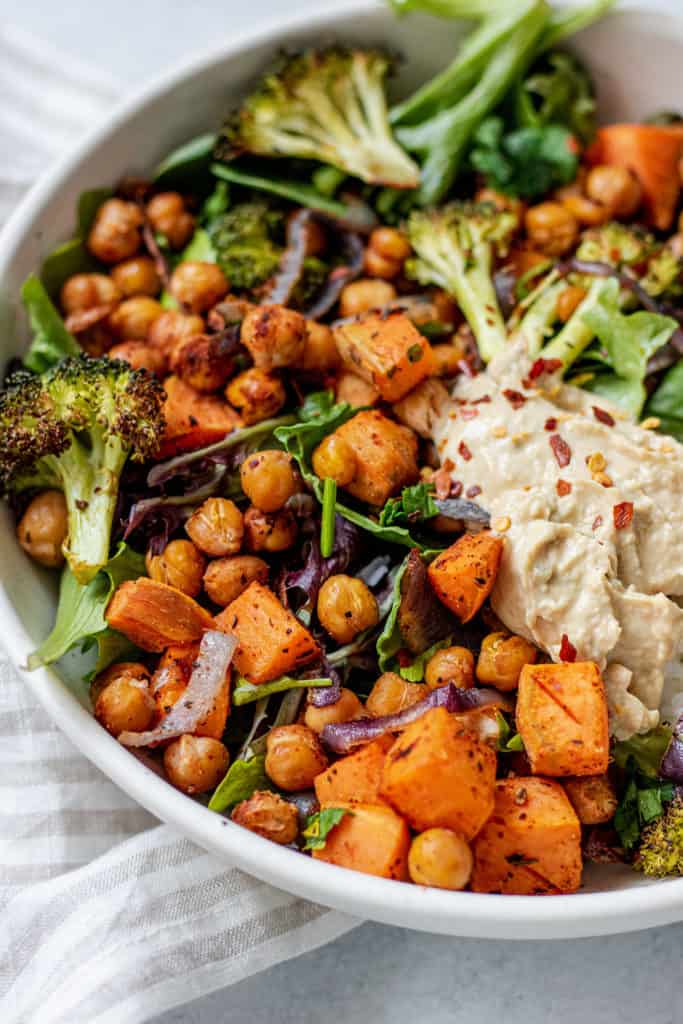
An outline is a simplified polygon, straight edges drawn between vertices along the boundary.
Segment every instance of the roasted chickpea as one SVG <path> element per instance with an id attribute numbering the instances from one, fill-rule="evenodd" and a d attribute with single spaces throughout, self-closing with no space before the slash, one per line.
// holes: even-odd
<path id="1" fill-rule="evenodd" d="M 145 295 L 153 297 L 159 294 L 162 284 L 153 259 L 146 256 L 132 258 L 121 263 L 112 268 L 111 277 L 123 297 L 131 297 L 139 295 Z"/>
<path id="2" fill-rule="evenodd" d="M 404 680 L 397 674 L 392 672 L 385 672 L 375 682 L 365 704 L 365 712 L 375 717 L 381 717 L 399 712 L 423 699 L 429 692 L 423 684 L 411 683 Z"/>
<path id="3" fill-rule="evenodd" d="M 201 590 L 205 564 L 205 558 L 190 540 L 176 539 L 168 543 L 161 554 L 155 555 L 148 552 L 146 558 L 146 566 L 149 578 L 175 588 L 192 597 L 196 596 Z"/>
<path id="4" fill-rule="evenodd" d="M 277 794 L 267 791 L 256 791 L 247 799 L 238 804 L 232 812 L 231 817 L 234 822 L 251 831 L 281 845 L 288 845 L 296 840 L 298 833 L 298 813 L 294 804 L 289 803 Z"/>
<path id="5" fill-rule="evenodd" d="M 221 557 L 237 553 L 240 549 L 244 535 L 244 525 L 242 513 L 232 500 L 224 498 L 209 498 L 192 514 L 185 527 L 187 533 L 196 546 L 203 552 L 212 557 Z"/>
<path id="6" fill-rule="evenodd" d="M 108 264 L 118 263 L 135 255 L 140 247 L 143 218 L 142 212 L 136 203 L 116 198 L 112 198 L 105 201 L 99 209 L 88 237 L 87 246 L 97 259 Z"/>
<path id="7" fill-rule="evenodd" d="M 337 402 L 346 402 L 353 407 L 372 406 L 378 403 L 380 399 L 379 391 L 369 382 L 350 371 L 343 369 L 337 373 L 334 383 L 335 389 L 335 395 Z"/>
<path id="8" fill-rule="evenodd" d="M 366 248 L 364 255 L 364 271 L 372 278 L 390 280 L 400 275 L 402 269 L 402 265 L 399 261 L 392 260 L 384 256 L 376 250 L 372 248 Z"/>
<path id="9" fill-rule="evenodd" d="M 147 340 L 149 344 L 160 350 L 169 358 L 180 343 L 188 339 L 204 333 L 205 327 L 204 320 L 197 314 L 187 314 L 174 310 L 169 310 L 163 312 L 152 324 L 148 331 Z"/>
<path id="10" fill-rule="evenodd" d="M 432 828 L 420 834 L 413 839 L 409 852 L 408 867 L 411 880 L 416 884 L 451 890 L 462 890 L 468 883 L 473 867 L 473 857 L 469 846 L 462 836 L 446 828 Z"/>
<path id="11" fill-rule="evenodd" d="M 563 783 L 568 796 L 580 821 L 584 825 L 596 825 L 608 822 L 612 819 L 617 809 L 618 801 L 614 788 L 607 775 L 594 776 L 564 779 Z"/>
<path id="12" fill-rule="evenodd" d="M 63 548 L 68 532 L 68 525 L 66 501 L 62 492 L 55 490 L 48 490 L 40 493 L 31 500 L 17 526 L 17 538 L 24 551 L 36 562 L 50 568 L 59 568 L 64 562 Z"/>
<path id="13" fill-rule="evenodd" d="M 129 674 L 123 674 L 114 678 L 103 687 L 95 703 L 94 713 L 96 718 L 112 735 L 116 736 L 125 731 L 141 732 L 149 728 L 154 715 L 156 706 L 149 689 L 149 676 L 137 678 Z"/>
<path id="14" fill-rule="evenodd" d="M 90 697 L 94 706 L 103 689 L 111 683 L 119 679 L 129 679 L 146 684 L 150 684 L 150 673 L 143 663 L 135 662 L 119 662 L 111 665 L 96 675 L 90 686 Z"/>
<path id="15" fill-rule="evenodd" d="M 290 455 L 280 449 L 259 451 L 248 457 L 242 462 L 240 473 L 242 491 L 259 510 L 266 512 L 273 512 L 283 507 L 289 498 L 301 490 L 301 480 Z"/>
<path id="16" fill-rule="evenodd" d="M 304 719 L 304 724 L 315 733 L 319 735 L 326 725 L 346 722 L 364 716 L 364 707 L 354 692 L 346 688 L 342 688 L 339 699 L 334 704 L 323 706 L 317 706 L 309 702 L 305 710 Z"/>
<path id="17" fill-rule="evenodd" d="M 274 553 L 289 549 L 295 543 L 298 533 L 298 528 L 295 518 L 289 510 L 284 509 L 271 513 L 264 512 L 253 505 L 246 510 L 244 517 L 245 545 L 251 552 L 259 552 Z"/>
<path id="18" fill-rule="evenodd" d="M 313 453 L 312 460 L 313 470 L 320 479 L 333 478 L 340 487 L 346 486 L 354 479 L 357 469 L 357 461 L 356 456 L 351 446 L 344 438 L 333 433 L 324 438 Z"/>
<path id="19" fill-rule="evenodd" d="M 251 355 L 257 368 L 267 371 L 299 363 L 304 355 L 306 332 L 306 322 L 301 313 L 278 304 L 265 304 L 252 308 L 246 315 L 241 326 L 240 339 Z"/>
<path id="20" fill-rule="evenodd" d="M 151 199 L 146 206 L 146 214 L 154 231 L 164 235 L 172 248 L 177 250 L 183 248 L 191 238 L 195 227 L 195 219 L 187 210 L 182 196 L 176 192 L 164 192 L 158 194 Z"/>
<path id="21" fill-rule="evenodd" d="M 315 777 L 328 767 L 328 759 L 316 734 L 305 725 L 295 724 L 273 728 L 268 734 L 266 750 L 265 770 L 270 779 L 280 788 L 288 792 L 298 792 L 312 787 Z"/>
<path id="22" fill-rule="evenodd" d="M 588 172 L 586 183 L 586 191 L 588 198 L 608 209 L 612 217 L 629 218 L 633 216 L 641 204 L 643 195 L 641 184 L 633 172 L 628 168 L 616 165 L 597 165 Z"/>
<path id="23" fill-rule="evenodd" d="M 538 652 L 533 645 L 522 637 L 501 632 L 496 632 L 487 635 L 483 640 L 476 667 L 476 676 L 479 682 L 491 685 L 504 692 L 511 691 L 517 688 L 521 671 L 525 665 L 535 663 Z"/>
<path id="24" fill-rule="evenodd" d="M 286 402 L 286 394 L 284 386 L 278 377 L 256 368 L 251 368 L 244 371 L 231 380 L 226 388 L 225 395 L 229 403 L 239 410 L 245 425 L 255 424 L 276 415 Z"/>
<path id="25" fill-rule="evenodd" d="M 306 321 L 303 355 L 298 365 L 300 369 L 312 373 L 324 373 L 337 368 L 340 364 L 340 357 L 337 349 L 332 330 L 326 325 L 313 321 Z"/>
<path id="26" fill-rule="evenodd" d="M 144 369 L 158 376 L 164 376 L 167 368 L 166 359 L 160 350 L 151 346 L 144 341 L 136 340 L 131 340 L 113 346 L 107 353 L 109 358 L 125 361 L 134 369 Z"/>
<path id="27" fill-rule="evenodd" d="M 115 281 L 107 275 L 95 273 L 80 273 L 68 278 L 61 289 L 60 298 L 61 306 L 66 316 L 121 301 L 121 292 Z"/>
<path id="28" fill-rule="evenodd" d="M 269 573 L 269 567 L 267 563 L 258 557 L 249 555 L 240 555 L 213 560 L 209 564 L 203 576 L 204 588 L 211 601 L 220 606 L 227 606 L 236 598 L 255 580 L 263 584 L 267 584 Z"/>
<path id="29" fill-rule="evenodd" d="M 578 236 L 578 222 L 572 213 L 562 204 L 554 201 L 546 201 L 527 209 L 525 216 L 525 225 L 528 237 L 533 244 L 549 256 L 560 256 L 569 250 L 575 243 Z"/>
<path id="30" fill-rule="evenodd" d="M 444 343 L 433 345 L 432 350 L 435 368 L 435 375 L 442 377 L 451 377 L 460 372 L 462 360 L 465 358 L 466 353 L 463 344 L 459 343 Z"/>
<path id="31" fill-rule="evenodd" d="M 384 306 L 394 301 L 397 295 L 395 287 L 383 280 L 363 278 L 350 283 L 342 290 L 339 305 L 339 309 L 341 317 L 352 317 Z"/>
<path id="32" fill-rule="evenodd" d="M 407 259 L 411 252 L 411 246 L 407 238 L 402 232 L 395 228 L 383 226 L 374 229 L 371 233 L 369 239 L 369 248 L 387 259 L 401 264 Z"/>
<path id="33" fill-rule="evenodd" d="M 425 670 L 425 682 L 431 691 L 447 684 L 451 683 L 460 688 L 471 688 L 474 684 L 474 658 L 471 652 L 466 648 L 458 646 L 452 646 L 438 651 L 428 660 Z"/>
<path id="34" fill-rule="evenodd" d="M 582 226 L 598 226 L 610 219 L 610 209 L 588 198 L 582 194 L 567 194 L 560 199 L 562 205 L 568 209 Z"/>
<path id="35" fill-rule="evenodd" d="M 340 644 L 350 643 L 359 633 L 376 625 L 379 619 L 377 602 L 372 592 L 362 580 L 343 574 L 336 574 L 328 578 L 320 589 L 317 602 L 317 614 L 323 628 Z"/>
<path id="36" fill-rule="evenodd" d="M 215 263 L 188 260 L 180 263 L 171 276 L 170 291 L 179 303 L 193 313 L 203 313 L 216 304 L 228 291 L 229 285 L 221 268 Z"/>
<path id="37" fill-rule="evenodd" d="M 223 353 L 221 339 L 216 335 L 199 334 L 181 341 L 172 352 L 170 364 L 171 371 L 196 390 L 205 393 L 209 393 L 222 389 L 233 370 L 233 361 L 230 355 Z"/>
<path id="38" fill-rule="evenodd" d="M 171 784 L 186 794 L 200 794 L 214 789 L 225 775 L 229 764 L 229 752 L 221 741 L 208 737 L 201 737 L 185 734 L 170 743 L 164 752 L 163 762 L 167 777 Z"/>
<path id="39" fill-rule="evenodd" d="M 141 295 L 124 300 L 112 313 L 109 319 L 109 323 L 116 336 L 121 340 L 145 340 L 153 323 L 163 314 L 163 308 L 157 300 L 150 297 Z"/>
<path id="40" fill-rule="evenodd" d="M 561 293 L 557 301 L 557 316 L 559 320 L 565 323 L 569 320 L 575 311 L 587 295 L 586 289 L 573 285 L 568 285 Z"/>

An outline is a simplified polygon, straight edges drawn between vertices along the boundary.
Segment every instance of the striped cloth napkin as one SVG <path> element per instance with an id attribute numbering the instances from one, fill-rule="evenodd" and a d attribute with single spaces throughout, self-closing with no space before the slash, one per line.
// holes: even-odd
<path id="1" fill-rule="evenodd" d="M 152 818 L 87 761 L 53 725 L 0 651 L 0 1021 L 11 1024 L 135 1024 L 334 939 L 359 924 L 357 920 L 281 892 L 223 864 Z M 90 125 L 96 122 L 118 94 L 116 83 L 54 51 L 51 46 L 15 30 L 0 29 L 0 222 L 8 215 L 28 185 Z"/>

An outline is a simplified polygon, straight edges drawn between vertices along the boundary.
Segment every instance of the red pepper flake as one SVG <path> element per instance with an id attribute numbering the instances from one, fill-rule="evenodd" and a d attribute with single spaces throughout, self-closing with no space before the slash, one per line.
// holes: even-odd
<path id="1" fill-rule="evenodd" d="M 408 650 L 404 649 L 400 649 L 397 653 L 397 659 L 398 663 L 401 668 L 407 667 L 412 664 L 414 659 Z"/>
<path id="2" fill-rule="evenodd" d="M 567 662 L 572 663 L 576 661 L 577 654 L 577 650 L 571 642 L 566 634 L 562 634 L 561 643 L 559 655 L 562 662 Z"/>
<path id="3" fill-rule="evenodd" d="M 461 495 L 463 490 L 463 486 L 462 482 L 457 480 L 452 480 L 448 496 L 455 498 L 459 498 Z"/>
<path id="4" fill-rule="evenodd" d="M 472 458 L 472 454 L 470 450 L 463 440 L 461 441 L 458 447 L 458 451 L 462 458 L 466 461 L 470 461 Z"/>
<path id="5" fill-rule="evenodd" d="M 482 488 L 478 485 L 473 485 L 467 489 L 466 494 L 466 498 L 474 498 L 478 496 L 482 492 Z"/>
<path id="6" fill-rule="evenodd" d="M 553 434 L 549 439 L 549 443 L 559 467 L 562 468 L 566 467 L 571 462 L 571 449 L 565 440 L 558 434 Z"/>
<path id="7" fill-rule="evenodd" d="M 526 401 L 526 397 L 518 391 L 511 389 L 504 389 L 503 395 L 514 409 L 519 409 Z"/>
<path id="8" fill-rule="evenodd" d="M 598 421 L 606 425 L 611 426 L 615 426 L 615 420 L 607 411 L 593 405 L 592 410 L 595 417 Z"/>
<path id="9" fill-rule="evenodd" d="M 534 380 L 544 374 L 553 372 L 562 366 L 561 360 L 557 359 L 545 359 L 541 357 L 535 360 L 531 367 L 529 374 L 529 379 Z"/>
<path id="10" fill-rule="evenodd" d="M 591 528 L 595 531 L 603 525 L 603 517 L 599 514 L 594 520 Z"/>
<path id="11" fill-rule="evenodd" d="M 558 479 L 556 486 L 558 496 L 566 496 L 570 494 L 572 490 L 572 484 L 569 482 L 562 479 Z"/>
<path id="12" fill-rule="evenodd" d="M 461 411 L 461 418 L 464 420 L 471 420 L 475 418 L 479 415 L 478 409 L 469 407 L 471 408 L 463 408 Z"/>
<path id="13" fill-rule="evenodd" d="M 544 428 L 547 431 L 552 431 L 556 430 L 558 422 L 555 417 L 550 417 L 545 421 Z"/>
<path id="14" fill-rule="evenodd" d="M 623 502 L 613 507 L 613 515 L 614 525 L 616 529 L 623 529 L 630 525 L 633 518 L 634 507 L 632 502 Z"/>
<path id="15" fill-rule="evenodd" d="M 492 400 L 490 394 L 485 394 L 473 400 L 472 401 L 471 405 L 476 405 L 484 403 L 490 403 Z"/>

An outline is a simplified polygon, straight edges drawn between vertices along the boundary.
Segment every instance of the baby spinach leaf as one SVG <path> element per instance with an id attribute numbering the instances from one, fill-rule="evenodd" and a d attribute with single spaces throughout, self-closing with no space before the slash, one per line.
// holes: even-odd
<path id="1" fill-rule="evenodd" d="M 59 246 L 42 263 L 40 277 L 49 295 L 55 298 L 67 279 L 77 273 L 98 271 L 102 267 L 87 249 L 86 240 L 100 206 L 113 195 L 110 189 L 94 189 L 82 193 L 79 199 L 77 209 L 77 228 L 75 237 Z"/>
<path id="2" fill-rule="evenodd" d="M 217 139 L 217 134 L 205 133 L 180 146 L 169 154 L 157 168 L 154 177 L 154 184 L 163 187 L 171 187 L 186 186 L 196 179 L 207 175 Z"/>
<path id="3" fill-rule="evenodd" d="M 435 517 L 439 514 L 439 510 L 434 500 L 434 484 L 422 483 L 406 487 L 398 498 L 389 499 L 382 510 L 379 519 L 380 526 L 389 526 L 397 524 L 411 523 Z"/>
<path id="4" fill-rule="evenodd" d="M 667 372 L 659 386 L 650 399 L 646 408 L 646 414 L 660 418 L 660 430 L 675 437 L 683 443 L 683 360 L 675 365 Z"/>
<path id="5" fill-rule="evenodd" d="M 237 677 L 232 697 L 233 705 L 240 706 L 254 702 L 272 695 L 293 689 L 302 689 L 310 687 L 326 687 L 332 685 L 332 679 L 328 678 L 298 679 L 286 675 L 270 682 L 257 685 L 251 683 L 241 675 Z"/>
<path id="6" fill-rule="evenodd" d="M 226 775 L 214 792 L 208 804 L 209 809 L 221 813 L 229 811 L 238 803 L 249 798 L 258 790 L 271 789 L 271 784 L 265 773 L 265 754 L 258 754 L 246 760 L 237 760 L 232 763 Z"/>
<path id="7" fill-rule="evenodd" d="M 627 783 L 614 816 L 614 827 L 625 850 L 630 851 L 637 845 L 643 827 L 663 814 L 664 804 L 673 798 L 674 788 L 672 783 L 664 782 L 644 774 L 638 769 L 636 759 L 631 755 L 626 762 Z"/>
<path id="8" fill-rule="evenodd" d="M 98 671 L 114 661 L 124 649 L 123 640 L 119 641 L 118 636 L 108 625 L 105 612 L 114 590 L 124 581 L 138 578 L 145 575 L 144 557 L 122 542 L 113 556 L 91 582 L 84 586 L 79 585 L 67 565 L 62 573 L 56 618 L 52 631 L 43 643 L 28 659 L 28 666 L 31 670 L 57 661 L 78 644 L 87 651 L 96 642 L 99 650 L 97 666 Z"/>
<path id="9" fill-rule="evenodd" d="M 24 357 L 24 366 L 37 373 L 43 373 L 66 357 L 79 354 L 80 348 L 74 337 L 68 332 L 61 317 L 40 280 L 34 275 L 30 275 L 24 283 L 21 293 L 33 333 L 33 338 L 28 351 Z"/>
<path id="10" fill-rule="evenodd" d="M 416 657 L 408 664 L 399 666 L 398 672 L 401 677 L 408 682 L 415 683 L 419 683 L 423 682 L 427 663 L 437 652 L 451 645 L 452 641 L 452 637 L 447 637 L 436 642 Z"/>
<path id="11" fill-rule="evenodd" d="M 398 617 L 401 600 L 401 583 L 408 566 L 409 555 L 404 560 L 395 576 L 393 584 L 391 607 L 386 619 L 382 630 L 377 640 L 376 647 L 379 666 L 382 672 L 387 671 L 393 663 L 393 660 L 404 645 L 400 630 Z"/>
<path id="12" fill-rule="evenodd" d="M 353 811 L 343 808 L 325 808 L 308 818 L 302 834 L 306 842 L 302 850 L 306 851 L 323 849 L 330 833 L 342 820 L 347 815 L 353 815 Z"/>

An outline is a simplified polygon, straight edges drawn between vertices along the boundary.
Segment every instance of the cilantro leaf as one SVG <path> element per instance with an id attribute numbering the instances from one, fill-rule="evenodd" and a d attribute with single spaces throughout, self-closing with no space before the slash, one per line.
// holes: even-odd
<path id="1" fill-rule="evenodd" d="M 422 483 L 405 487 L 399 497 L 388 500 L 382 510 L 379 519 L 380 526 L 391 526 L 397 524 L 412 523 L 435 517 L 439 514 L 439 509 L 433 498 L 434 485 L 430 483 Z"/>
<path id="2" fill-rule="evenodd" d="M 520 128 L 507 132 L 502 118 L 494 116 L 483 121 L 474 137 L 474 147 L 470 155 L 472 166 L 485 176 L 488 187 L 519 197 L 532 198 L 546 193 L 555 186 L 566 184 L 574 179 L 578 165 L 578 149 L 574 136 L 563 125 L 554 123 Z"/>
<path id="3" fill-rule="evenodd" d="M 324 849 L 328 835 L 341 821 L 347 815 L 353 815 L 353 812 L 343 808 L 326 808 L 309 817 L 302 834 L 306 841 L 302 850 L 306 851 Z"/>
<path id="4" fill-rule="evenodd" d="M 614 827 L 625 850 L 630 852 L 637 844 L 643 828 L 662 814 L 666 803 L 672 799 L 674 794 L 674 787 L 672 783 L 659 780 L 643 773 L 638 767 L 638 763 L 634 755 L 629 755 L 626 761 L 626 785 L 614 817 Z"/>

